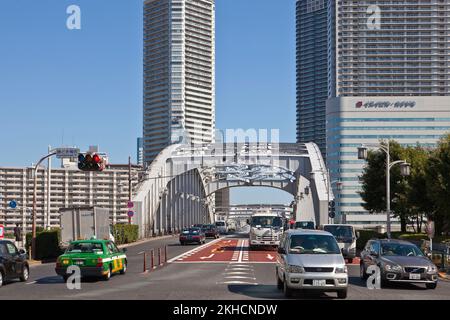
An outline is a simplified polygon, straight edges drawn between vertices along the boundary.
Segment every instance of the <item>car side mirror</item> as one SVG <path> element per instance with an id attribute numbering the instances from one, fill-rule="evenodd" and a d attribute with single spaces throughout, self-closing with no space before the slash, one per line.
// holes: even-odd
<path id="1" fill-rule="evenodd" d="M 378 252 L 374 251 L 370 251 L 370 255 L 376 257 L 380 256 L 379 255 Z"/>
<path id="2" fill-rule="evenodd" d="M 127 248 L 123 248 L 122 251 L 123 253 L 127 252 Z"/>
<path id="3" fill-rule="evenodd" d="M 21 249 L 18 251 L 20 255 L 22 255 L 26 254 L 26 251 L 23 249 Z"/>
<path id="4" fill-rule="evenodd" d="M 277 251 L 278 251 L 279 254 L 285 254 L 286 252 L 286 251 L 283 247 L 279 247 Z"/>

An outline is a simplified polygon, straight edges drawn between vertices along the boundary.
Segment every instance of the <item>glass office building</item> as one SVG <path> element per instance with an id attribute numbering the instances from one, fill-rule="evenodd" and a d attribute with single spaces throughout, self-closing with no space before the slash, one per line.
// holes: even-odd
<path id="1" fill-rule="evenodd" d="M 297 103 L 297 142 L 316 142 L 325 157 L 326 145 L 325 110 L 328 93 L 327 72 L 328 74 L 327 33 L 327 2 L 324 0 L 298 0 L 296 4 L 296 31 L 297 43 L 296 48 L 297 56 L 296 60 L 297 70 Z"/>

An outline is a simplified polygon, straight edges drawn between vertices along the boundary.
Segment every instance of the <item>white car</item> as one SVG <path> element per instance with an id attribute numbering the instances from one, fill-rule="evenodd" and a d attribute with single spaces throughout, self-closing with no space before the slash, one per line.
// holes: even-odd
<path id="1" fill-rule="evenodd" d="M 228 232 L 227 226 L 225 221 L 216 221 L 215 224 L 217 231 L 218 229 L 219 234 L 227 234 Z"/>
<path id="2" fill-rule="evenodd" d="M 297 230 L 289 230 L 283 236 L 278 249 L 278 256 L 276 268 L 276 277 L 278 289 L 283 289 L 286 297 L 291 297 L 296 290 L 313 290 L 323 292 L 336 292 L 339 299 L 345 299 L 347 296 L 348 280 L 347 266 L 337 242 L 333 235 L 324 231 L 299 229 Z"/>

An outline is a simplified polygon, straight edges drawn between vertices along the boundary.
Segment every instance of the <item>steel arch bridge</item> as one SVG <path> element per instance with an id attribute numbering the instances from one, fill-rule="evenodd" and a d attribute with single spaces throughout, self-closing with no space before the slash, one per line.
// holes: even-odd
<path id="1" fill-rule="evenodd" d="M 246 186 L 269 187 L 283 190 L 293 195 L 293 211 L 296 219 L 313 221 L 317 224 L 326 223 L 328 219 L 327 171 L 319 149 L 315 143 L 298 144 L 288 143 L 236 143 L 232 144 L 213 144 L 201 146 L 191 146 L 179 144 L 171 145 L 162 151 L 147 169 L 144 180 L 140 182 L 133 198 L 135 213 L 131 222 L 138 225 L 140 237 L 145 237 L 175 232 L 196 223 L 208 223 L 214 221 L 214 205 L 213 196 L 215 192 L 225 189 Z M 334 198 L 330 189 L 330 201 Z"/>

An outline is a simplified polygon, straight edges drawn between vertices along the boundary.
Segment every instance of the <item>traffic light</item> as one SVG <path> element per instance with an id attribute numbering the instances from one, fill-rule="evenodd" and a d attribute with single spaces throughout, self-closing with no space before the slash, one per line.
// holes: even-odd
<path id="1" fill-rule="evenodd" d="M 105 160 L 99 155 L 95 153 L 92 154 L 88 153 L 84 154 L 80 153 L 78 156 L 78 168 L 83 171 L 103 171 L 105 168 Z"/>
<path id="2" fill-rule="evenodd" d="M 329 202 L 328 213 L 329 211 L 329 217 L 333 219 L 334 219 L 336 215 L 335 210 L 335 202 L 334 200 Z"/>

